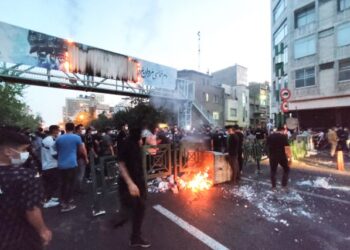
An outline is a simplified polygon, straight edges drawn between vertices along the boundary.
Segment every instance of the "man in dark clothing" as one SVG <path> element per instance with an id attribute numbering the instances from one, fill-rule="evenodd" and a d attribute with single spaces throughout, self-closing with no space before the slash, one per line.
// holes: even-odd
<path id="1" fill-rule="evenodd" d="M 52 238 L 52 234 L 45 224 L 41 212 L 41 204 L 43 200 L 43 191 L 39 178 L 35 178 L 35 171 L 23 168 L 22 165 L 27 159 L 29 154 L 27 150 L 30 143 L 29 139 L 25 136 L 9 128 L 0 128 L 0 249 L 13 250 L 36 250 L 43 249 L 43 245 L 48 245 Z"/>
<path id="2" fill-rule="evenodd" d="M 278 164 L 279 164 L 283 167 L 282 187 L 285 188 L 287 187 L 289 173 L 290 169 L 288 165 L 288 157 L 286 154 L 285 146 L 286 147 L 290 146 L 289 145 L 288 141 L 287 136 L 283 134 L 283 127 L 279 127 L 278 132 L 272 133 L 272 134 L 268 136 L 267 141 L 268 157 L 269 156 L 271 172 L 270 173 L 272 188 L 275 189 L 276 187 L 276 175 Z"/>
<path id="3" fill-rule="evenodd" d="M 230 165 L 232 170 L 232 176 L 231 180 L 234 185 L 238 183 L 237 182 L 239 178 L 239 168 L 238 161 L 239 143 L 239 139 L 237 135 L 235 133 L 234 127 L 232 126 L 227 126 L 224 128 L 226 128 L 228 135 L 227 143 L 228 159 Z"/>
<path id="4" fill-rule="evenodd" d="M 103 133 L 101 138 L 100 145 L 100 156 L 114 156 L 113 141 L 111 135 L 112 131 L 111 128 L 106 128 L 105 133 Z"/>
<path id="5" fill-rule="evenodd" d="M 119 132 L 116 139 L 117 145 L 117 153 L 119 153 L 122 149 L 124 143 L 127 137 L 129 132 L 128 129 L 128 124 L 123 124 L 121 131 Z"/>
<path id="6" fill-rule="evenodd" d="M 213 151 L 218 152 L 219 152 L 223 153 L 225 149 L 224 142 L 225 144 L 224 135 L 220 130 L 219 128 L 216 128 L 215 132 L 212 137 L 213 145 Z"/>
<path id="7" fill-rule="evenodd" d="M 244 136 L 239 126 L 238 125 L 234 125 L 235 133 L 238 137 L 239 141 L 238 148 L 238 158 L 239 170 L 240 174 L 241 174 L 243 166 L 243 146 Z"/>
<path id="8" fill-rule="evenodd" d="M 255 133 L 254 133 L 256 137 L 257 140 L 264 140 L 266 138 L 266 134 L 267 134 L 265 129 L 262 128 L 261 125 L 258 125 L 256 129 L 255 128 Z"/>
<path id="9" fill-rule="evenodd" d="M 115 227 L 122 225 L 126 222 L 131 219 L 132 223 L 132 233 L 130 239 L 130 246 L 135 247 L 151 247 L 150 243 L 143 239 L 141 235 L 141 228 L 145 213 L 145 203 L 147 191 L 146 187 L 145 178 L 142 166 L 142 154 L 141 147 L 142 143 L 141 136 L 141 129 L 131 129 L 129 138 L 125 142 L 119 155 L 119 165 L 121 176 L 119 190 L 122 207 L 122 219 L 119 223 L 115 224 Z"/>

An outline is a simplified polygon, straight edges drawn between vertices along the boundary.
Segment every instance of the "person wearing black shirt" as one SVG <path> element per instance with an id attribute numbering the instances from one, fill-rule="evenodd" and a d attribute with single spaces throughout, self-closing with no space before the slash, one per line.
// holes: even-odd
<path id="1" fill-rule="evenodd" d="M 220 128 L 216 128 L 216 130 L 212 137 L 213 145 L 213 151 L 218 152 L 224 152 L 225 146 L 224 147 L 224 142 L 227 142 L 224 139 L 224 134 L 218 129 Z"/>
<path id="2" fill-rule="evenodd" d="M 128 129 L 128 124 L 123 124 L 121 131 L 119 132 L 116 139 L 117 145 L 117 153 L 119 153 L 122 149 L 124 143 L 127 137 L 129 132 Z"/>
<path id="3" fill-rule="evenodd" d="M 45 224 L 42 215 L 41 206 L 44 196 L 42 187 L 39 178 L 35 178 L 35 172 L 30 169 L 23 168 L 22 165 L 27 159 L 29 154 L 27 150 L 29 146 L 30 142 L 27 137 L 9 128 L 0 128 L 0 249 L 13 250 L 38 250 L 49 244 L 52 238 L 52 234 Z"/>
<path id="4" fill-rule="evenodd" d="M 264 140 L 266 137 L 266 130 L 262 128 L 261 129 L 261 125 L 257 125 L 259 126 L 256 129 L 254 134 L 255 134 L 257 140 Z"/>
<path id="5" fill-rule="evenodd" d="M 238 137 L 239 141 L 238 148 L 238 158 L 239 170 L 240 174 L 242 172 L 243 164 L 243 146 L 244 136 L 239 126 L 238 125 L 234 125 L 235 133 Z"/>
<path id="6" fill-rule="evenodd" d="M 230 165 L 232 170 L 232 176 L 231 180 L 234 185 L 236 185 L 239 178 L 239 167 L 238 163 L 239 143 L 239 139 L 237 135 L 235 133 L 234 127 L 232 126 L 226 126 L 227 131 L 228 135 L 227 143 L 228 159 Z"/>
<path id="7" fill-rule="evenodd" d="M 276 174 L 278 165 L 280 164 L 283 168 L 282 187 L 285 188 L 287 187 L 289 173 L 290 169 L 288 165 L 288 157 L 286 154 L 285 146 L 286 147 L 290 146 L 289 145 L 288 141 L 287 136 L 283 134 L 283 127 L 282 127 L 277 130 L 279 131 L 268 136 L 267 141 L 268 156 L 269 156 L 271 172 L 270 173 L 272 188 L 275 189 L 276 187 Z"/>
<path id="8" fill-rule="evenodd" d="M 130 134 L 119 154 L 119 167 L 121 176 L 120 180 L 119 191 L 122 208 L 122 218 L 120 222 L 115 224 L 115 227 L 121 226 L 126 222 L 131 219 L 132 223 L 132 231 L 130 239 L 130 246 L 135 247 L 151 247 L 150 243 L 143 239 L 141 235 L 141 228 L 145 214 L 145 203 L 147 191 L 144 173 L 142 166 L 142 148 L 141 129 L 131 129 Z"/>

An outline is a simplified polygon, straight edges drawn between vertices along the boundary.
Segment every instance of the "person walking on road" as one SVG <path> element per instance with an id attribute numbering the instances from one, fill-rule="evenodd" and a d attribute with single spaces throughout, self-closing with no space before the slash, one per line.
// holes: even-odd
<path id="1" fill-rule="evenodd" d="M 280 127 L 277 132 L 273 133 L 267 137 L 267 144 L 268 154 L 270 162 L 270 172 L 271 182 L 273 190 L 277 189 L 276 188 L 276 174 L 278 165 L 281 165 L 283 169 L 282 184 L 282 188 L 286 189 L 287 188 L 289 173 L 290 169 L 288 163 L 288 157 L 286 153 L 286 147 L 289 147 L 288 139 L 286 135 L 283 134 L 284 128 Z"/>
<path id="2" fill-rule="evenodd" d="M 132 221 L 132 231 L 130 239 L 130 247 L 140 247 L 147 248 L 151 246 L 149 242 L 142 238 L 141 229 L 145 214 L 145 204 L 147 191 L 142 164 L 142 153 L 141 148 L 142 144 L 141 133 L 141 129 L 130 129 L 130 134 L 124 143 L 119 154 L 119 165 L 121 176 L 119 189 L 121 205 L 122 205 L 121 214 L 121 220 L 113 226 L 118 227 L 130 220 Z"/>
<path id="3" fill-rule="evenodd" d="M 20 249 L 41 250 L 48 245 L 53 235 L 46 225 L 43 218 L 41 210 L 41 206 L 43 199 L 43 191 L 39 178 L 35 178 L 35 171 L 22 167 L 22 165 L 27 159 L 29 155 L 28 148 L 30 144 L 30 140 L 26 136 L 21 134 L 10 128 L 0 128 L 0 249 L 13 250 Z"/>
<path id="4" fill-rule="evenodd" d="M 56 142 L 56 147 L 58 155 L 58 167 L 60 172 L 61 182 L 61 212 L 67 212 L 72 210 L 76 208 L 76 205 L 71 204 L 73 191 L 76 178 L 76 173 L 78 164 L 77 159 L 78 152 L 82 155 L 86 163 L 90 162 L 89 161 L 85 146 L 80 136 L 73 134 L 75 127 L 73 123 L 68 123 L 65 125 L 66 133 L 58 138 Z"/>

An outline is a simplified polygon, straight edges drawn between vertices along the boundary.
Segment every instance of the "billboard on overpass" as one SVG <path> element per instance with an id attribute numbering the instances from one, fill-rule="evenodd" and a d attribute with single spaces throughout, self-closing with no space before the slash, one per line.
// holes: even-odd
<path id="1" fill-rule="evenodd" d="M 176 83 L 177 73 L 176 69 L 143 60 L 112 52 L 64 39 L 52 36 L 35 31 L 26 29 L 0 22 L 0 61 L 9 63 L 20 64 L 67 72 L 118 80 L 148 85 L 158 88 L 171 89 L 175 89 Z"/>

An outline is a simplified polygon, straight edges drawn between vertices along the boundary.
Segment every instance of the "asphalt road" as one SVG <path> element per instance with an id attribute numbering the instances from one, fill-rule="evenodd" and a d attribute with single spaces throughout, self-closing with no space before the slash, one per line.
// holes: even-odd
<path id="1" fill-rule="evenodd" d="M 152 242 L 152 249 L 192 249 L 267 249 L 350 249 L 350 175 L 338 175 L 333 172 L 302 169 L 292 169 L 290 177 L 290 189 L 288 193 L 280 191 L 276 193 L 270 191 L 268 167 L 263 167 L 261 175 L 255 174 L 255 166 L 248 166 L 245 170 L 239 186 L 235 187 L 227 184 L 219 185 L 199 194 L 193 194 L 188 191 L 182 191 L 177 195 L 170 192 L 149 194 L 147 213 L 144 225 L 144 236 Z M 79 249 L 90 250 L 129 249 L 128 244 L 130 226 L 126 225 L 119 229 L 113 229 L 110 225 L 110 220 L 116 215 L 117 201 L 116 193 L 105 196 L 103 205 L 108 214 L 95 218 L 91 216 L 91 199 L 90 195 L 76 197 L 77 209 L 69 213 L 60 214 L 57 208 L 46 209 L 44 212 L 45 218 L 53 232 L 54 237 L 48 249 L 53 250 L 70 250 Z"/>

